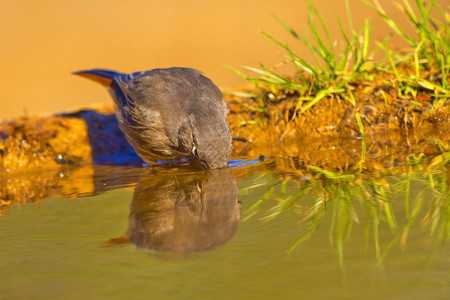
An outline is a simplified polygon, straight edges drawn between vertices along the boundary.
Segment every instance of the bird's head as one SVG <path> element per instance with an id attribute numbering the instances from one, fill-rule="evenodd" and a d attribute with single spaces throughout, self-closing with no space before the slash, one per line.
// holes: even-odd
<path id="1" fill-rule="evenodd" d="M 201 114 L 194 114 L 192 119 L 191 119 L 192 141 L 190 152 L 196 159 L 204 169 L 215 169 L 224 167 L 227 165 L 232 149 L 232 142 L 230 130 L 221 110 L 214 111 L 208 111 Z"/>

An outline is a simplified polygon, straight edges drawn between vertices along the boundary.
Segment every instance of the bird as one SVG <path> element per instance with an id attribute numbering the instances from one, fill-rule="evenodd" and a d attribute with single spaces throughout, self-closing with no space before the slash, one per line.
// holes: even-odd
<path id="1" fill-rule="evenodd" d="M 208 78 L 199 71 L 191 68 L 177 67 L 170 68 L 159 68 L 146 71 L 129 73 L 121 73 L 105 69 L 95 69 L 78 71 L 73 74 L 93 80 L 107 87 L 115 103 L 115 112 L 121 130 L 138 155 L 148 164 L 153 164 L 159 160 L 170 160 L 187 157 L 192 161 L 199 164 L 203 169 L 215 169 L 225 167 L 228 162 L 232 149 L 231 133 L 226 118 L 230 110 L 228 104 L 219 88 Z"/>

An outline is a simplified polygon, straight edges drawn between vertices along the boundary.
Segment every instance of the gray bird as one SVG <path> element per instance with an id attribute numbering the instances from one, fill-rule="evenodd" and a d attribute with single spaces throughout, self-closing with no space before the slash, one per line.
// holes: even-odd
<path id="1" fill-rule="evenodd" d="M 194 157 L 204 169 L 214 169 L 226 166 L 232 149 L 231 135 L 226 119 L 229 109 L 227 102 L 218 87 L 209 79 L 196 70 L 188 68 L 175 67 L 166 69 L 157 69 L 129 74 L 125 74 L 107 70 L 97 69 L 75 72 L 75 74 L 88 78 L 100 83 L 108 88 L 116 104 L 116 114 L 121 129 L 139 156 L 147 163 L 184 157 Z"/>

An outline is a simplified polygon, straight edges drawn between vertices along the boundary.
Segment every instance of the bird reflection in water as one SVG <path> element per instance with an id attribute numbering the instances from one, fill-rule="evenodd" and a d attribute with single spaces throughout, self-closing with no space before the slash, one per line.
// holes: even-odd
<path id="1" fill-rule="evenodd" d="M 156 174 L 149 172 L 141 178 L 134 193 L 132 202 L 130 206 L 129 226 L 124 238 L 110 240 L 112 244 L 130 241 L 139 247 L 152 249 L 165 254 L 186 255 L 190 253 L 203 251 L 215 248 L 227 242 L 235 234 L 240 216 L 240 210 L 241 206 L 238 200 L 238 186 L 230 168 L 224 168 L 211 170 L 195 171 L 180 173 L 180 169 L 172 169 Z"/>

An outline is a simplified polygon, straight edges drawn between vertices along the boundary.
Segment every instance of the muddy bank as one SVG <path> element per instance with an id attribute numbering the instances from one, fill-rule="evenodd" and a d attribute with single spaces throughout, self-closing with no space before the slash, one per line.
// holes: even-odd
<path id="1" fill-rule="evenodd" d="M 304 165 L 313 165 L 332 170 L 344 170 L 361 159 L 362 151 L 366 153 L 366 162 L 375 161 L 386 167 L 402 157 L 417 153 L 436 154 L 446 147 L 450 139 L 449 101 L 445 102 L 431 114 L 431 99 L 416 101 L 388 98 L 389 105 L 376 94 L 365 94 L 363 88 L 356 106 L 339 99 L 325 99 L 308 111 L 300 113 L 294 109 L 297 101 L 293 95 L 286 94 L 275 98 L 266 95 L 266 111 L 260 112 L 248 109 L 248 105 L 255 105 L 251 99 L 229 97 L 231 112 L 228 118 L 234 145 L 231 159 L 264 157 L 285 158 L 294 158 Z M 143 162 L 129 145 L 119 128 L 111 105 L 98 110 L 89 109 L 48 117 L 24 117 L 0 123 L 0 167 L 2 174 L 27 172 L 37 169 L 53 169 L 62 166 L 113 165 L 140 167 Z M 360 125 L 355 115 L 359 115 Z"/>

